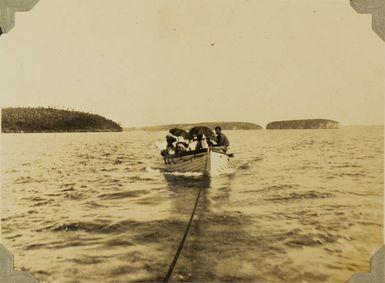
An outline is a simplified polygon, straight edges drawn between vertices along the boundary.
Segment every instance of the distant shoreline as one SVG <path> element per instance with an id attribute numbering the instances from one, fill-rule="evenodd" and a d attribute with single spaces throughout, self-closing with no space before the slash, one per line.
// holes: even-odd
<path id="1" fill-rule="evenodd" d="M 192 127 L 201 126 L 205 126 L 209 128 L 213 129 L 218 126 L 222 128 L 222 130 L 260 130 L 264 128 L 258 124 L 247 122 L 200 122 L 198 123 L 188 123 L 170 124 L 150 126 L 138 127 L 123 128 L 124 131 L 136 130 L 153 131 L 167 131 L 173 128 L 178 128 L 182 129 L 187 130 L 191 129 Z"/>
<path id="2" fill-rule="evenodd" d="M 181 123 L 134 127 L 123 127 L 119 124 L 102 116 L 96 114 L 86 113 L 78 111 L 39 107 L 34 108 L 30 107 L 1 108 L 1 133 L 62 133 L 111 132 L 134 131 L 168 131 L 172 128 L 179 128 L 188 130 L 196 126 L 205 126 L 213 129 L 219 125 L 224 131 L 237 130 L 243 131 L 258 130 L 263 130 L 264 128 L 256 123 L 246 122 L 210 122 L 188 123 Z M 302 119 L 298 120 L 286 120 L 269 122 L 266 126 L 266 130 L 324 129 L 334 129 L 352 127 L 384 127 L 384 125 L 365 125 L 361 124 L 357 125 L 341 125 L 336 121 L 325 119 Z"/>
<path id="3" fill-rule="evenodd" d="M 244 122 L 203 122 L 199 123 L 193 123 L 173 124 L 159 125 L 155 126 L 133 127 L 126 127 L 122 129 L 125 131 L 167 131 L 172 128 L 179 128 L 187 130 L 195 126 L 206 126 L 213 129 L 217 126 L 219 126 L 224 130 L 261 130 L 264 128 L 259 125 L 254 123 Z M 339 122 L 331 120 L 325 119 L 302 119 L 300 120 L 293 120 L 277 121 L 271 122 L 266 125 L 266 130 L 291 129 L 339 129 Z"/>
<path id="4" fill-rule="evenodd" d="M 101 131 L 103 130 L 97 131 L 99 130 L 91 131 L 51 131 L 29 132 L 2 132 L 2 134 L 27 134 L 34 133 L 32 134 L 45 133 L 108 133 L 117 132 L 115 133 L 122 132 L 163 132 L 166 130 L 145 130 L 139 127 L 138 128 L 134 127 L 123 127 L 123 131 Z M 336 129 L 326 129 L 329 130 L 337 130 L 349 128 L 385 128 L 385 126 L 383 125 L 343 125 Z M 225 131 L 272 131 L 268 129 L 245 129 L 247 130 L 240 129 L 229 129 Z M 274 131 L 304 130 L 326 130 L 324 129 L 275 129 Z"/>

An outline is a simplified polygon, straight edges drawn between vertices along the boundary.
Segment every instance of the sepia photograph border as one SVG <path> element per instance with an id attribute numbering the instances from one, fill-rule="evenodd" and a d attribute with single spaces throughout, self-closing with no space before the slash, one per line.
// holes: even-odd
<path id="1" fill-rule="evenodd" d="M 371 15 L 372 19 L 372 30 L 385 42 L 385 0 L 350 0 L 351 7 L 358 13 Z M 12 32 L 12 29 L 15 25 L 15 12 L 25 12 L 30 10 L 37 4 L 39 0 L 0 0 L 0 41 L 6 33 Z M 9 283 L 7 282 L 18 283 L 34 283 L 39 282 L 33 275 L 25 271 L 22 272 L 14 270 L 14 259 L 12 254 L 4 245 L 0 243 L 0 282 Z M 350 283 L 367 282 L 385 282 L 385 245 L 383 245 L 372 257 L 371 259 L 367 259 L 371 264 L 370 272 L 361 272 L 353 275 L 350 279 L 348 277 L 346 281 Z M 366 45 L 363 41 L 362 46 Z"/>

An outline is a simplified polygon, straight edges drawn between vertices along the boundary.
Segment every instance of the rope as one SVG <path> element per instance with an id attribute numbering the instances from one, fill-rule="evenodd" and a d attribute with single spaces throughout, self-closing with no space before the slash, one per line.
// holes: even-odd
<path id="1" fill-rule="evenodd" d="M 200 186 L 197 196 L 192 213 L 191 214 L 189 221 L 182 239 L 180 243 L 176 253 L 165 277 L 162 282 L 168 282 L 171 276 L 178 259 L 180 254 L 182 250 L 189 231 L 198 203 L 202 189 Z M 209 157 L 209 151 L 206 158 L 205 171 L 206 171 L 208 159 Z"/>
<path id="2" fill-rule="evenodd" d="M 172 262 L 166 275 L 164 279 L 163 278 L 163 282 L 168 282 L 172 274 L 174 268 L 177 262 L 179 256 L 183 248 L 185 240 L 186 240 L 191 224 L 196 210 L 199 199 L 201 192 L 202 188 L 199 188 L 199 189 L 195 203 L 189 222 L 187 226 L 184 234 L 182 239 L 180 243 L 177 251 Z"/>

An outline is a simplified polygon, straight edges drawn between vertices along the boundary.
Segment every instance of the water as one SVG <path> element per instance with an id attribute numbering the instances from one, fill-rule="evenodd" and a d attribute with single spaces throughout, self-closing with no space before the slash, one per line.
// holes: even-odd
<path id="1" fill-rule="evenodd" d="M 39 134 L 2 134 L 2 242 L 14 253 L 16 270 L 29 270 L 39 281 L 57 282 L 160 281 L 165 276 L 188 222 L 199 188 L 203 188 L 197 211 L 186 242 L 171 279 L 177 281 L 197 281 L 344 282 L 356 272 L 369 272 L 370 258 L 383 243 L 383 194 L 384 144 L 382 127 L 348 127 L 332 130 L 227 131 L 235 157 L 231 161 L 229 170 L 225 174 L 210 178 L 189 174 L 165 174 L 162 170 L 162 162 L 154 142 L 164 137 L 164 132 L 85 133 Z"/>

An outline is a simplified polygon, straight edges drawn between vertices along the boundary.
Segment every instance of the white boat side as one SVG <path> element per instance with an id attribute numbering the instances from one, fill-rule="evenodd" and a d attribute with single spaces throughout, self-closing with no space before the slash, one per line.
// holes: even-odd
<path id="1" fill-rule="evenodd" d="M 211 149 L 204 149 L 196 151 L 189 151 L 178 154 L 167 155 L 163 157 L 167 172 L 179 172 L 183 173 L 188 172 L 197 172 L 202 173 L 208 175 L 215 175 L 219 174 L 225 170 L 228 165 L 229 161 L 229 157 L 222 151 L 209 148 Z"/>

